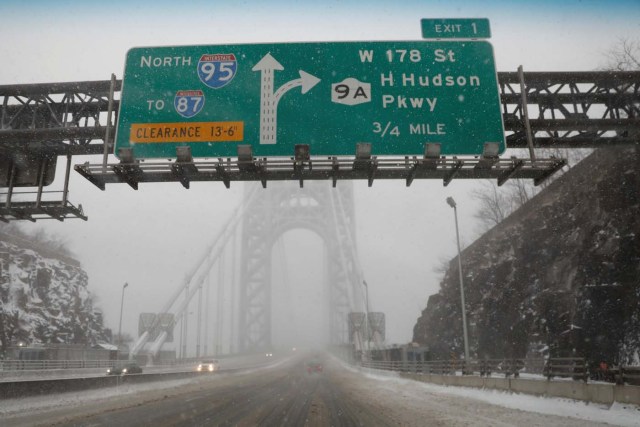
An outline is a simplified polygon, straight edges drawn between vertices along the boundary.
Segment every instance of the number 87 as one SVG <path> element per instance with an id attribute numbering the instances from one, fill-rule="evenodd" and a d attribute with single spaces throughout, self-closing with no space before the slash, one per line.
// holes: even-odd
<path id="1" fill-rule="evenodd" d="M 188 99 L 190 99 L 195 102 L 194 103 L 192 111 L 196 112 L 198 108 L 198 106 L 202 99 L 201 97 L 189 97 L 191 98 L 184 97 L 180 97 L 177 102 L 176 109 L 179 113 L 183 113 L 187 111 L 189 104 Z"/>

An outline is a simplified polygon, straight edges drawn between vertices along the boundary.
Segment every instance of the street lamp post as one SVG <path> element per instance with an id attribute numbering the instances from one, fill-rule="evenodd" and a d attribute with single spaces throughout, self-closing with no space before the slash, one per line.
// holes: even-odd
<path id="1" fill-rule="evenodd" d="M 125 288 L 128 287 L 128 283 L 125 282 L 125 283 L 122 288 L 121 302 L 120 317 L 119 321 L 118 338 L 118 355 L 119 353 L 121 344 L 122 344 L 121 330 L 122 322 L 123 309 L 124 295 Z"/>
<path id="2" fill-rule="evenodd" d="M 367 282 L 363 279 L 363 284 L 365 288 L 365 300 L 366 304 L 365 321 L 365 337 L 367 344 L 367 349 L 370 354 L 369 326 L 368 316 L 369 312 L 368 287 L 368 286 Z"/>
<path id="3" fill-rule="evenodd" d="M 187 344 L 188 322 L 188 318 L 189 312 L 188 314 L 189 294 L 189 288 L 188 283 L 185 288 L 185 302 L 186 300 L 185 312 L 183 313 L 182 322 L 183 329 L 181 334 L 182 340 L 182 349 L 181 358 L 187 358 Z"/>
<path id="4" fill-rule="evenodd" d="M 454 213 L 456 230 L 456 237 L 458 253 L 459 275 L 459 280 L 461 300 L 461 305 L 463 328 L 464 347 L 465 355 L 465 364 L 469 363 L 469 354 L 468 339 L 466 315 L 466 310 L 465 297 L 463 283 L 463 278 L 461 258 L 460 242 L 459 233 L 457 213 L 457 207 L 456 203 L 452 197 L 448 197 L 446 200 L 449 205 L 454 209 Z"/>

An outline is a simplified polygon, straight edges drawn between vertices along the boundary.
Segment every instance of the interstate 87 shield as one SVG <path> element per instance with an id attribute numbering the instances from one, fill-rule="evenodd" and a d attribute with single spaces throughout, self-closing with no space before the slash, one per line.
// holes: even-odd
<path id="1" fill-rule="evenodd" d="M 127 55 L 116 137 L 116 155 L 119 148 L 133 148 L 135 158 L 175 158 L 177 146 L 189 145 L 194 157 L 236 157 L 238 145 L 251 144 L 255 156 L 292 156 L 296 144 L 309 144 L 311 155 L 335 156 L 354 155 L 356 143 L 371 142 L 372 155 L 422 155 L 425 143 L 440 143 L 442 155 L 461 154 L 479 155 L 487 142 L 499 143 L 501 153 L 505 147 L 496 73 L 492 47 L 487 41 L 395 41 L 391 42 L 337 42 L 133 48 Z"/>

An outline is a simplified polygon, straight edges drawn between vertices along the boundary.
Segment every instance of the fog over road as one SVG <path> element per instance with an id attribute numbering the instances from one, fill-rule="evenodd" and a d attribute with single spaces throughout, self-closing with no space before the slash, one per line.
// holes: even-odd
<path id="1" fill-rule="evenodd" d="M 5 402 L 0 405 L 0 414 L 3 426 L 63 425 L 68 426 L 197 426 L 222 425 L 245 426 L 405 426 L 536 425 L 543 426 L 552 425 L 575 426 L 603 425 L 573 418 L 548 415 L 501 407 L 470 398 L 447 395 L 420 388 L 421 384 L 405 386 L 396 382 L 368 376 L 347 367 L 329 356 L 320 357 L 325 367 L 322 373 L 307 374 L 306 364 L 313 356 L 299 356 L 274 363 L 272 368 L 265 368 L 239 374 L 209 374 L 193 379 L 128 388 L 124 387 L 119 392 L 100 390 L 73 397 L 52 396 L 38 409 L 29 402 L 17 399 L 14 403 Z M 20 410 L 21 406 L 30 410 Z"/>

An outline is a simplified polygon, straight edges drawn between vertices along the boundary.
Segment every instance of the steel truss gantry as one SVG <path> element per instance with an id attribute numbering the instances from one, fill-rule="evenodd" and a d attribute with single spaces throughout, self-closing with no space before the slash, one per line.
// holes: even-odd
<path id="1" fill-rule="evenodd" d="M 239 324 L 239 347 L 241 351 L 251 351 L 269 349 L 272 343 L 271 276 L 272 247 L 286 231 L 301 228 L 313 231 L 324 240 L 326 261 L 325 284 L 328 296 L 326 301 L 317 301 L 318 310 L 328 309 L 329 337 L 331 344 L 343 344 L 348 342 L 347 317 L 349 312 L 363 309 L 362 275 L 357 257 L 355 238 L 355 221 L 352 185 L 341 185 L 334 189 L 315 181 L 301 190 L 291 181 L 271 186 L 270 191 L 256 191 L 251 199 L 245 199 L 246 207 L 244 212 L 241 242 Z"/>
<path id="2" fill-rule="evenodd" d="M 105 148 L 104 141 L 107 135 L 107 129 L 116 123 L 116 114 L 110 114 L 108 106 L 115 113 L 113 93 L 120 90 L 120 82 L 99 81 L 93 82 L 58 83 L 0 86 L 0 188 L 6 188 L 7 192 L 1 195 L 5 198 L 0 201 L 0 220 L 23 219 L 33 221 L 46 218 L 62 220 L 66 218 L 80 218 L 86 220 L 81 205 L 75 206 L 68 201 L 69 179 L 72 156 L 102 154 L 105 149 L 114 151 L 110 141 Z M 43 187 L 53 183 L 58 156 L 66 157 L 66 172 L 62 191 L 44 191 Z M 16 192 L 15 188 L 36 187 L 31 191 Z M 54 198 L 60 196 L 60 200 L 50 200 L 52 194 Z M 111 126 L 107 126 L 107 116 L 111 116 L 109 122 Z"/>
<path id="3" fill-rule="evenodd" d="M 640 71 L 595 71 L 593 72 L 524 72 L 522 80 L 517 72 L 498 72 L 504 125 L 507 134 L 506 141 L 508 148 L 527 148 L 525 105 L 528 110 L 528 120 L 533 136 L 533 143 L 536 148 L 596 148 L 609 145 L 632 144 L 640 144 Z M 524 83 L 525 91 L 521 91 L 521 83 Z"/>
<path id="4" fill-rule="evenodd" d="M 113 153 L 113 135 L 121 81 L 106 81 L 0 86 L 0 186 L 9 189 L 0 208 L 0 220 L 25 219 L 34 220 L 38 216 L 63 218 L 75 216 L 85 218 L 81 211 L 63 199 L 55 204 L 61 211 L 51 215 L 40 200 L 45 186 L 52 181 L 57 156 L 92 155 Z M 366 179 L 371 183 L 376 179 L 404 179 L 409 186 L 414 179 L 442 179 L 445 185 L 454 179 L 494 178 L 501 184 L 510 178 L 527 178 L 539 183 L 565 165 L 564 160 L 551 158 L 501 159 L 492 156 L 460 157 L 445 157 L 425 151 L 425 155 L 396 158 L 379 158 L 368 155 L 351 157 L 341 158 L 316 158 L 302 147 L 289 158 L 254 159 L 251 153 L 213 161 L 194 161 L 187 153 L 175 161 L 153 162 L 121 157 L 120 164 L 87 164 L 75 165 L 75 170 L 102 189 L 109 183 L 126 183 L 137 189 L 139 182 L 179 182 L 188 189 L 190 181 L 221 181 L 228 187 L 231 181 L 250 180 L 261 181 L 264 187 L 272 180 L 319 180 Z M 600 71 L 596 72 L 499 72 L 498 76 L 506 139 L 508 148 L 583 148 L 640 143 L 640 72 Z M 36 187 L 34 200 L 15 202 L 12 196 L 15 187 Z"/>

